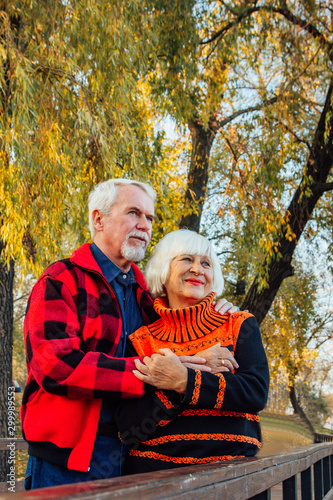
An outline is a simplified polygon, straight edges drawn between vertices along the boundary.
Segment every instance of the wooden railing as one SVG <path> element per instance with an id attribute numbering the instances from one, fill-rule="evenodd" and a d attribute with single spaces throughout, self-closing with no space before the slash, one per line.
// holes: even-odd
<path id="1" fill-rule="evenodd" d="M 319 433 L 314 433 L 314 443 L 332 442 L 333 442 L 333 434 Z"/>
<path id="2" fill-rule="evenodd" d="M 112 498 L 123 499 L 147 500 L 176 498 L 184 499 L 190 496 L 191 500 L 214 499 L 241 500 L 267 500 L 271 498 L 271 489 L 276 485 L 281 485 L 283 500 L 317 500 L 333 498 L 333 443 L 322 443 L 296 449 L 291 452 L 264 458 L 250 458 L 197 466 L 192 466 L 124 477 L 48 488 L 26 492 L 0 494 L 0 499 L 72 499 L 94 499 L 99 500 Z"/>

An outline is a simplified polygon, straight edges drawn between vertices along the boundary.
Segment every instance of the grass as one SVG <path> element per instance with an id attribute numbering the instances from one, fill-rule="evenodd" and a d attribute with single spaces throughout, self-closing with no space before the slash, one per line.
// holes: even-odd
<path id="1" fill-rule="evenodd" d="M 263 414 L 260 416 L 263 439 L 263 445 L 258 456 L 267 456 L 285 452 L 297 447 L 313 444 L 313 438 L 310 432 L 303 423 L 296 420 L 292 417 L 281 416 L 277 415 L 267 415 Z"/>

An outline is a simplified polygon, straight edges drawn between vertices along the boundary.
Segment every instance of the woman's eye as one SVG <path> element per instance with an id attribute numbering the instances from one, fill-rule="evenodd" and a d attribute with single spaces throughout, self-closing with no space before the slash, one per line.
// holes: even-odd
<path id="1" fill-rule="evenodd" d="M 206 267 L 210 267 L 211 266 L 210 263 L 211 262 L 205 261 L 201 263 L 203 264 L 202 265 Z"/>

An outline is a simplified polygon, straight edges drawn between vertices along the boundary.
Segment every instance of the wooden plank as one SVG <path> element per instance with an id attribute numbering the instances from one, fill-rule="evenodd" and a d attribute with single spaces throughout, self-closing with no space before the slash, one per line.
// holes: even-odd
<path id="1" fill-rule="evenodd" d="M 228 500 L 245 500 L 259 494 L 277 484 L 311 467 L 311 465 L 333 454 L 333 444 L 325 443 L 302 448 L 291 453 L 278 455 L 271 457 L 243 459 L 226 462 L 180 468 L 117 478 L 48 488 L 22 493 L 11 494 L 10 499 L 63 499 L 73 498 L 102 500 L 111 498 L 124 499 L 146 500 L 174 498 L 188 500 L 189 494 L 193 500 L 228 498 Z"/>
<path id="2" fill-rule="evenodd" d="M 28 449 L 28 445 L 26 441 L 22 438 L 0 438 L 0 452 L 3 451 L 7 451 L 10 449 L 8 445 L 12 444 L 13 442 L 15 445 L 15 450 L 20 450 L 18 451 L 26 450 Z"/>
<path id="3" fill-rule="evenodd" d="M 267 490 L 263 492 L 250 498 L 249 500 L 271 500 L 271 494 L 270 490 Z"/>
<path id="4" fill-rule="evenodd" d="M 25 491 L 24 490 L 24 481 L 23 479 L 21 480 L 16 480 L 15 483 L 15 492 Z M 2 498 L 1 493 L 8 493 L 8 488 L 10 485 L 6 482 L 1 482 L 0 485 L 0 499 Z M 12 496 L 12 493 L 11 494 Z"/>

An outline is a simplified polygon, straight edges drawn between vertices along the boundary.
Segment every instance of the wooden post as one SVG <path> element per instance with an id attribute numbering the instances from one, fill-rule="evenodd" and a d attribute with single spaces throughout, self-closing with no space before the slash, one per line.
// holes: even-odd
<path id="1" fill-rule="evenodd" d="M 301 496 L 302 500 L 312 500 L 312 480 L 311 467 L 310 467 L 305 470 L 301 472 Z"/>
<path id="2" fill-rule="evenodd" d="M 323 460 L 323 484 L 324 496 L 329 491 L 330 487 L 330 457 L 324 457 Z"/>
<path id="3" fill-rule="evenodd" d="M 296 478 L 296 477 L 297 476 L 293 476 L 283 481 L 283 500 L 297 500 Z"/>
<path id="4" fill-rule="evenodd" d="M 318 462 L 314 464 L 314 486 L 315 500 L 322 500 L 323 497 L 322 474 L 323 469 L 322 464 L 322 460 L 319 460 Z"/>

